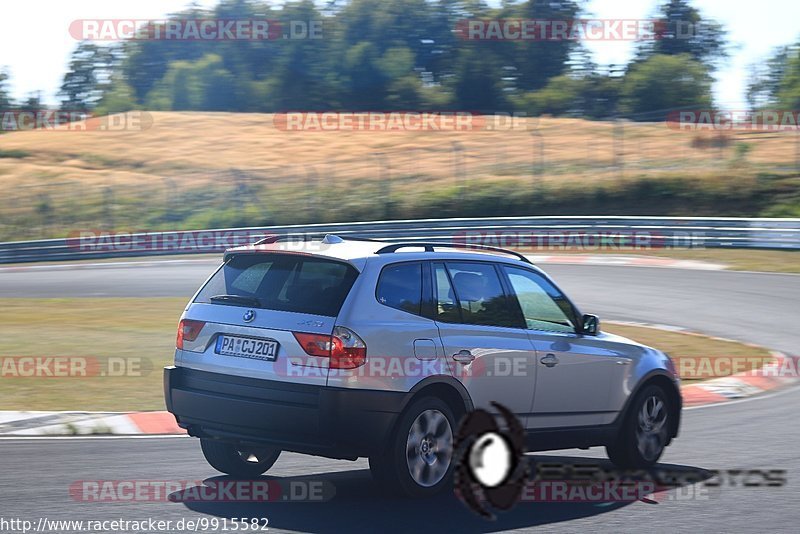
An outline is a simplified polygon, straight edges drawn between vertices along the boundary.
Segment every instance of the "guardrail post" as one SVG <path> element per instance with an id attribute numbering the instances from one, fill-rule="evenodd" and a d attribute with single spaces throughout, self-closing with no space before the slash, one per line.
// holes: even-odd
<path id="1" fill-rule="evenodd" d="M 538 119 L 535 126 L 531 131 L 531 135 L 533 140 L 533 164 L 532 168 L 533 172 L 534 182 L 536 177 L 541 176 L 544 172 L 544 168 L 545 164 L 544 159 L 544 142 L 542 134 L 538 129 Z"/>
<path id="2" fill-rule="evenodd" d="M 453 155 L 453 174 L 459 189 L 459 200 L 463 201 L 465 196 L 466 184 L 466 176 L 464 170 L 463 152 L 464 150 L 462 144 L 456 141 L 452 141 Z"/>
<path id="3" fill-rule="evenodd" d="M 112 231 L 115 227 L 114 212 L 113 204 L 114 198 L 113 190 L 111 186 L 105 186 L 103 190 L 103 207 L 104 217 L 108 231 Z"/>
<path id="4" fill-rule="evenodd" d="M 796 171 L 800 171 L 800 128 L 796 132 L 795 156 L 795 165 Z"/>
<path id="5" fill-rule="evenodd" d="M 614 118 L 613 135 L 613 156 L 614 166 L 618 173 L 620 179 L 624 178 L 624 160 L 623 156 L 624 146 L 624 123 L 622 119 L 618 117 Z"/>
<path id="6" fill-rule="evenodd" d="M 307 191 L 306 198 L 306 205 L 307 215 L 310 219 L 310 214 L 312 213 L 315 200 L 317 200 L 316 194 L 317 194 L 318 175 L 315 166 L 306 165 L 306 187 Z"/>
<path id="7" fill-rule="evenodd" d="M 47 237 L 47 230 L 52 218 L 53 212 L 52 204 L 50 196 L 46 191 L 39 194 L 38 203 L 36 207 L 36 210 L 41 217 L 41 231 L 40 235 L 43 237 Z"/>
<path id="8" fill-rule="evenodd" d="M 384 212 L 383 217 L 387 219 L 391 218 L 392 212 L 391 184 L 390 169 L 389 164 L 385 156 L 382 152 L 374 152 L 373 155 L 378 165 L 378 178 L 379 178 L 381 194 L 384 200 L 383 209 Z"/>

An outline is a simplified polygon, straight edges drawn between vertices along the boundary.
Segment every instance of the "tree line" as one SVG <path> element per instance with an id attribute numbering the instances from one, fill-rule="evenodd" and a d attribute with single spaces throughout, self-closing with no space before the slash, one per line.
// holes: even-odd
<path id="1" fill-rule="evenodd" d="M 528 41 L 464 39 L 455 28 L 464 20 L 540 19 L 572 20 L 587 16 L 574 0 L 505 0 L 496 8 L 480 0 L 329 0 L 323 4 L 307 0 L 287 2 L 279 7 L 257 0 L 222 0 L 210 11 L 193 6 L 169 17 L 175 20 L 204 19 L 266 19 L 282 21 L 320 21 L 322 38 L 225 41 L 126 40 L 112 45 L 83 41 L 73 51 L 59 94 L 63 109 L 111 113 L 134 109 L 196 111 L 270 112 L 293 110 L 465 110 L 481 112 L 518 112 L 530 115 L 546 114 L 600 119 L 618 116 L 641 120 L 661 120 L 671 108 L 713 108 L 712 75 L 728 55 L 726 33 L 719 23 L 704 17 L 688 0 L 666 0 L 654 15 L 660 22 L 659 38 L 637 42 L 634 58 L 626 65 L 597 66 L 580 40 Z M 776 105 L 796 108 L 800 103 L 800 58 L 797 45 L 784 47 L 764 66 L 755 66 L 748 86 L 748 98 L 753 106 Z M 0 105 L 13 105 L 4 89 L 8 75 L 0 72 Z M 36 106 L 36 96 L 19 106 Z"/>

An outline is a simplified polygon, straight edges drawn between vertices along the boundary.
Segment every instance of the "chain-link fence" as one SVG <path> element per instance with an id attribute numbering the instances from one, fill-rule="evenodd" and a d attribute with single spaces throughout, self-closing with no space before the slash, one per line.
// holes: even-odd
<path id="1" fill-rule="evenodd" d="M 303 145 L 302 155 L 276 149 L 267 165 L 244 158 L 187 168 L 142 164 L 138 167 L 120 168 L 104 160 L 83 175 L 80 169 L 62 173 L 58 164 L 40 170 L 29 158 L 0 158 L 0 241 L 66 236 L 83 229 L 162 230 L 418 217 L 467 216 L 483 215 L 475 202 L 470 213 L 459 211 L 460 204 L 481 195 L 490 195 L 492 215 L 504 215 L 502 205 L 508 198 L 541 189 L 554 200 L 545 206 L 558 206 L 558 191 L 564 188 L 578 190 L 605 184 L 607 192 L 639 180 L 681 179 L 727 181 L 725 187 L 733 188 L 750 177 L 796 173 L 800 167 L 800 134 L 793 132 L 731 131 L 677 131 L 659 123 L 640 123 L 621 120 L 592 122 L 544 117 L 520 121 L 513 127 L 496 131 L 400 133 L 386 132 L 273 132 L 290 138 L 288 145 Z M 507 215 L 537 215 L 542 205 L 517 203 Z M 31 165 L 31 171 L 22 172 L 15 165 Z M 335 146 L 344 139 L 351 143 L 338 150 Z"/>

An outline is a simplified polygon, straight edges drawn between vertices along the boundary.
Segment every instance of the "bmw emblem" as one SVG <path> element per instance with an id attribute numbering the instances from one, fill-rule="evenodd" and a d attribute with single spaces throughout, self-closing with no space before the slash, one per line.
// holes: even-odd
<path id="1" fill-rule="evenodd" d="M 248 323 L 253 321 L 256 315 L 254 311 L 252 310 L 248 310 L 244 313 L 243 318 L 243 320 Z"/>

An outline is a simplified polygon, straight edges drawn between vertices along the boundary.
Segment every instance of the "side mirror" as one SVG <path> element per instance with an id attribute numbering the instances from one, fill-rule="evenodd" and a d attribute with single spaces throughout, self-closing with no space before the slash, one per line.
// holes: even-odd
<path id="1" fill-rule="evenodd" d="M 596 315 L 584 314 L 582 318 L 583 324 L 582 329 L 582 333 L 588 335 L 597 335 L 600 330 L 600 323 L 599 319 Z"/>

